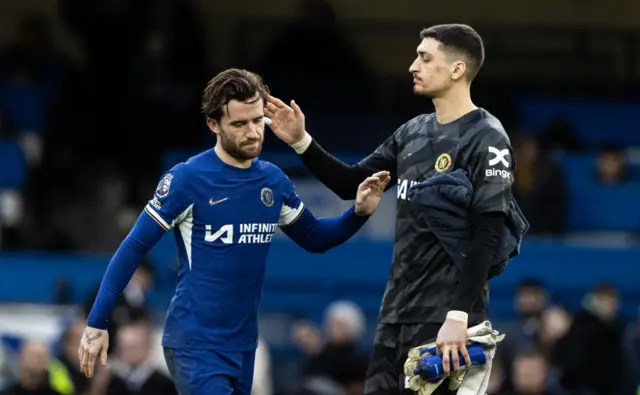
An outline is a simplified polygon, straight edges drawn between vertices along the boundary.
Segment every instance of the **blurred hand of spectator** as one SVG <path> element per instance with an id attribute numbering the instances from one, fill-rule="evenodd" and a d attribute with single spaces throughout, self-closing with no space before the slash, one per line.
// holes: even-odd
<path id="1" fill-rule="evenodd" d="M 295 323 L 292 327 L 292 341 L 299 347 L 301 351 L 308 355 L 315 355 L 320 351 L 322 343 L 319 329 L 310 322 L 302 321 Z"/>
<path id="2" fill-rule="evenodd" d="M 600 151 L 597 161 L 596 176 L 599 182 L 603 184 L 614 185 L 622 183 L 627 180 L 628 166 L 624 150 L 616 147 L 610 146 L 611 147 L 606 147 Z"/>
<path id="3" fill-rule="evenodd" d="M 550 307 L 543 312 L 541 323 L 540 338 L 541 343 L 548 345 L 548 347 L 553 347 L 557 341 L 567 334 L 571 326 L 572 318 L 563 308 L 557 307 Z"/>

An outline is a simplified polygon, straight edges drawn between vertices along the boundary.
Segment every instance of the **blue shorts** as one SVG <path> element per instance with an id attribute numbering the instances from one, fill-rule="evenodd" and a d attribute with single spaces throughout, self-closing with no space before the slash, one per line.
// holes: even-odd
<path id="1" fill-rule="evenodd" d="M 255 350 L 245 351 L 221 351 L 198 349 L 177 349 L 164 347 L 164 356 L 171 376 L 180 395 L 251 395 L 254 368 Z"/>

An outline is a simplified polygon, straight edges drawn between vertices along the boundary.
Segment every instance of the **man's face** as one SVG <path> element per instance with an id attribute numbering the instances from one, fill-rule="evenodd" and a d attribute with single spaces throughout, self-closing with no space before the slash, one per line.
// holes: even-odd
<path id="1" fill-rule="evenodd" d="M 605 152 L 598 157 L 598 173 L 602 181 L 609 182 L 615 182 L 620 180 L 622 176 L 624 167 L 623 160 L 622 156 L 617 153 L 613 152 Z"/>
<path id="2" fill-rule="evenodd" d="M 543 290 L 542 290 L 537 287 L 522 287 L 519 291 L 516 297 L 516 308 L 524 317 L 535 316 L 540 314 L 546 302 L 546 296 Z"/>
<path id="3" fill-rule="evenodd" d="M 460 60 L 452 60 L 440 47 L 442 43 L 432 38 L 424 38 L 417 48 L 417 57 L 411 65 L 409 70 L 413 77 L 413 87 L 414 93 L 432 98 L 440 95 L 445 92 L 457 81 L 463 78 L 463 74 L 466 69 L 466 65 Z"/>
<path id="4" fill-rule="evenodd" d="M 131 366 L 138 366 L 145 362 L 149 355 L 149 334 L 145 326 L 141 325 L 132 325 L 123 327 L 118 333 L 117 353 L 120 360 L 125 363 Z"/>
<path id="5" fill-rule="evenodd" d="M 513 378 L 514 386 L 519 393 L 524 394 L 538 394 L 543 393 L 545 387 L 547 375 L 547 364 L 541 356 L 521 356 L 514 361 L 513 372 Z"/>
<path id="6" fill-rule="evenodd" d="M 258 94 L 245 102 L 241 102 L 236 100 L 232 100 L 224 107 L 223 114 L 219 122 L 210 119 L 208 123 L 209 127 L 219 138 L 218 142 L 229 155 L 239 160 L 249 160 L 258 156 L 261 151 L 264 138 L 264 108 L 263 101 Z"/>

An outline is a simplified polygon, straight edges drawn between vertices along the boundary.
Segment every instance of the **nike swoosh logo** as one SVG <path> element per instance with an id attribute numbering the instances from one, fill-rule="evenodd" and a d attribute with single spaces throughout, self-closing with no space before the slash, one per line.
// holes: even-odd
<path id="1" fill-rule="evenodd" d="M 229 198 L 225 198 L 221 199 L 217 201 L 213 201 L 213 199 L 210 199 L 209 204 L 213 206 L 214 205 L 218 204 L 227 200 Z"/>

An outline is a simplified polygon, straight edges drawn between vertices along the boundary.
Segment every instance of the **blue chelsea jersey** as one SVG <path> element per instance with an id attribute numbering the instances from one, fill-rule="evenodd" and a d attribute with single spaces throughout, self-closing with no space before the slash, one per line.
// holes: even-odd
<path id="1" fill-rule="evenodd" d="M 212 149 L 191 158 L 186 162 L 179 164 L 163 175 L 153 197 L 144 209 L 164 229 L 174 228 L 179 267 L 176 291 L 166 315 L 163 342 L 164 346 L 178 348 L 208 348 L 222 350 L 245 350 L 255 348 L 257 339 L 257 316 L 261 300 L 266 261 L 271 240 L 277 227 L 293 223 L 305 209 L 288 178 L 276 165 L 255 159 L 247 170 L 224 164 Z"/>

